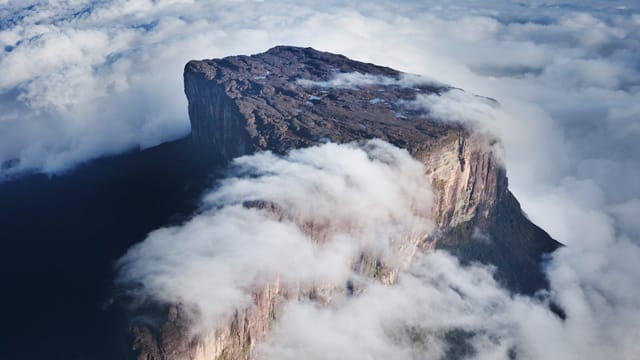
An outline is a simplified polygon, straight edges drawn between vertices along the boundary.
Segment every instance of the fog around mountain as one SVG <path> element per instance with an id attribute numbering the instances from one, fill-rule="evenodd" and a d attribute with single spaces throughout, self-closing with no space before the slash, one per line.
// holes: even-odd
<path id="1" fill-rule="evenodd" d="M 504 145 L 504 159 L 512 189 L 531 219 L 567 246 L 556 252 L 547 266 L 551 284 L 550 297 L 567 311 L 567 321 L 562 321 L 531 300 L 512 297 L 486 276 L 488 269 L 463 268 L 446 254 L 430 255 L 400 282 L 400 297 L 377 288 L 356 303 L 337 309 L 316 309 L 293 304 L 264 351 L 276 358 L 288 358 L 292 348 L 333 345 L 324 335 L 334 333 L 345 312 L 358 317 L 351 325 L 372 329 L 388 320 L 374 317 L 380 299 L 420 302 L 441 300 L 451 305 L 445 288 L 434 286 L 432 276 L 440 270 L 447 284 L 459 283 L 477 305 L 478 312 L 452 305 L 447 322 L 464 323 L 485 321 L 500 341 L 476 343 L 478 358 L 506 356 L 509 345 L 518 344 L 527 358 L 628 359 L 639 353 L 640 317 L 638 284 L 640 280 L 640 227 L 637 221 L 640 210 L 640 63 L 640 9 L 633 1 L 534 1 L 527 4 L 504 1 L 394 1 L 357 4 L 345 1 L 311 2 L 288 1 L 258 2 L 175 0 L 36 1 L 0 0 L 0 171 L 3 178 L 34 171 L 60 175 L 86 161 L 135 148 L 145 148 L 186 135 L 189 129 L 181 72 L 187 60 L 260 52 L 278 44 L 309 46 L 409 72 L 499 100 L 498 108 L 456 92 L 440 98 L 418 98 L 415 105 L 424 107 L 441 120 L 463 121 L 498 135 Z M 429 314 L 422 314 L 434 328 L 448 326 Z M 295 330 L 310 319 L 318 320 L 316 329 Z M 483 312 L 497 301 L 501 316 Z M 383 345 L 384 336 L 374 331 L 368 339 Z M 378 355 L 407 354 L 385 347 Z"/>

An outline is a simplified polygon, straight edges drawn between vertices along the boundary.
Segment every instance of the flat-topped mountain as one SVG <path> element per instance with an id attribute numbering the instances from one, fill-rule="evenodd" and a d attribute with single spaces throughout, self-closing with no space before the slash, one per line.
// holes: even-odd
<path id="1" fill-rule="evenodd" d="M 386 67 L 351 60 L 343 56 L 305 48 L 278 46 L 261 54 L 188 62 L 184 72 L 185 92 L 188 100 L 193 139 L 201 151 L 216 160 L 229 161 L 238 156 L 268 150 L 278 154 L 326 142 L 343 143 L 378 138 L 405 149 L 425 167 L 425 186 L 432 187 L 435 197 L 431 211 L 437 230 L 425 238 L 407 238 L 405 246 L 426 251 L 435 248 L 447 249 L 465 262 L 477 261 L 497 266 L 496 278 L 513 291 L 530 295 L 548 285 L 540 266 L 541 256 L 556 249 L 560 244 L 527 219 L 508 187 L 506 173 L 495 150 L 497 139 L 474 131 L 461 124 L 432 118 L 425 109 L 412 105 L 418 95 L 438 95 L 451 91 L 451 87 L 417 78 Z M 254 345 L 266 336 L 279 306 L 293 294 L 299 298 L 315 292 L 308 289 L 284 289 L 281 283 L 269 283 L 262 289 L 256 289 L 255 304 L 240 309 L 226 322 L 214 325 L 215 332 L 194 338 L 184 334 L 189 318 L 182 314 L 179 305 L 168 307 L 165 320 L 158 324 L 137 324 L 134 329 L 136 340 L 135 346 L 140 358 L 151 359 L 197 358 L 226 359 L 252 359 Z M 378 259 L 362 257 L 357 271 L 362 275 L 378 279 L 384 283 L 393 283 L 398 270 Z"/>
<path id="2" fill-rule="evenodd" d="M 406 78 L 397 70 L 351 60 L 343 56 L 304 48 L 280 46 L 254 56 L 237 56 L 214 60 L 192 61 L 185 66 L 185 92 L 189 101 L 189 111 L 194 139 L 200 143 L 214 146 L 216 154 L 228 158 L 260 150 L 270 150 L 283 153 L 290 149 L 315 144 L 324 141 L 345 142 L 373 138 L 383 139 L 395 145 L 415 151 L 430 141 L 447 135 L 451 129 L 460 129 L 454 124 L 431 120 L 421 111 L 402 106 L 401 101 L 414 101 L 416 94 L 436 93 L 447 90 L 445 86 Z"/>

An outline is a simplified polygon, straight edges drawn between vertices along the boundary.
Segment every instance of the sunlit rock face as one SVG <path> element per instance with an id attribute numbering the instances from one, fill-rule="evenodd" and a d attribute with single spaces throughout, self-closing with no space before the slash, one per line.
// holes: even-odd
<path id="1" fill-rule="evenodd" d="M 466 262 L 479 261 L 495 265 L 497 278 L 512 291 L 531 294 L 547 285 L 540 267 L 541 256 L 556 249 L 560 245 L 525 217 L 517 201 L 509 191 L 506 174 L 498 154 L 499 141 L 460 124 L 433 119 L 426 111 L 408 105 L 419 95 L 440 94 L 449 91 L 451 87 L 410 76 L 389 68 L 350 60 L 346 57 L 305 48 L 279 46 L 261 54 L 190 62 L 185 66 L 184 78 L 193 138 L 203 152 L 215 160 L 229 161 L 238 156 L 269 150 L 277 154 L 329 142 L 339 143 L 362 142 L 369 139 L 380 139 L 405 150 L 422 165 L 424 186 L 433 190 L 433 197 L 423 221 L 432 223 L 429 233 L 407 231 L 393 247 L 397 261 L 391 262 L 364 251 L 352 261 L 352 269 L 359 274 L 391 285 L 400 271 L 409 264 L 416 251 L 428 251 L 433 248 L 447 249 Z M 274 279 L 252 290 L 252 302 L 246 306 L 239 306 L 228 319 L 212 326 L 215 330 L 194 334 L 189 329 L 192 314 L 181 304 L 168 305 L 158 316 L 162 320 L 134 326 L 135 349 L 140 359 L 254 359 L 256 345 L 267 336 L 272 322 L 278 318 L 281 305 L 290 300 L 303 300 L 326 304 L 335 296 L 357 294 L 359 285 L 352 283 L 290 284 Z M 318 224 L 300 223 L 300 227 L 312 241 L 321 242 L 326 235 Z M 266 201 L 244 205 L 265 209 L 280 217 L 297 218 Z"/>

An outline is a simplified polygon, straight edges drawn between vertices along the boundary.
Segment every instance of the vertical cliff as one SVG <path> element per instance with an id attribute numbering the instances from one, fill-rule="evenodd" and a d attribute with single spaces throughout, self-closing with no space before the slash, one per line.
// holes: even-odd
<path id="1" fill-rule="evenodd" d="M 353 269 L 363 275 L 390 284 L 417 251 L 435 247 L 449 250 L 465 261 L 479 261 L 495 265 L 498 279 L 514 291 L 530 294 L 546 286 L 546 279 L 539 266 L 542 254 L 552 251 L 560 245 L 526 218 L 517 201 L 509 191 L 506 172 L 494 150 L 499 145 L 495 139 L 474 132 L 459 124 L 442 122 L 405 105 L 419 94 L 440 94 L 450 89 L 445 86 L 412 80 L 392 69 L 350 60 L 343 56 L 321 52 L 308 48 L 276 47 L 263 54 L 190 62 L 185 67 L 184 78 L 194 141 L 213 158 L 228 161 L 237 156 L 267 150 L 280 153 L 329 141 L 341 143 L 378 138 L 405 149 L 425 166 L 425 186 L 432 186 L 435 196 L 431 216 L 438 229 L 430 234 L 407 234 L 395 249 L 404 261 L 391 265 L 365 252 L 352 262 Z M 253 292 L 253 301 L 249 306 L 238 308 L 228 320 L 216 326 L 216 331 L 191 337 L 183 330 L 189 326 L 189 317 L 182 305 L 174 304 L 165 309 L 166 319 L 155 325 L 137 325 L 135 346 L 141 359 L 248 359 L 253 357 L 255 344 L 267 336 L 271 323 L 277 319 L 281 305 L 290 299 L 305 299 L 326 304 L 337 294 L 350 294 L 359 290 L 355 284 L 287 284 L 276 279 Z M 322 236 L 308 225 L 305 229 L 315 242 Z"/>
<path id="2" fill-rule="evenodd" d="M 497 278 L 513 291 L 527 294 L 531 294 L 548 286 L 545 276 L 540 268 L 541 255 L 555 250 L 560 244 L 550 238 L 548 234 L 526 218 L 517 200 L 509 190 L 506 172 L 494 150 L 499 145 L 495 140 L 482 135 L 466 131 L 461 131 L 443 138 L 423 150 L 417 152 L 413 155 L 424 164 L 436 195 L 433 212 L 439 231 L 429 237 L 429 241 L 434 241 L 437 248 L 444 249 L 454 254 L 464 262 L 479 261 L 497 266 Z"/>
<path id="3" fill-rule="evenodd" d="M 226 160 L 251 152 L 250 145 L 251 139 L 248 130 L 251 126 L 239 111 L 238 106 L 227 95 L 224 88 L 208 86 L 206 76 L 192 76 L 189 81 L 185 83 L 185 91 L 189 99 L 188 111 L 191 124 L 193 142 L 200 147 L 207 147 L 216 149 L 209 154 L 216 159 Z M 199 121 L 199 119 L 217 119 L 217 121 Z"/>

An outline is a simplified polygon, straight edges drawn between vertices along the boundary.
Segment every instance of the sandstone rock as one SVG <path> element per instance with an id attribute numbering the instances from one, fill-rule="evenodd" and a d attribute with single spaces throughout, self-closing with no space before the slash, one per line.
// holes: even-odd
<path id="1" fill-rule="evenodd" d="M 539 264 L 541 256 L 556 249 L 560 245 L 527 219 L 513 195 L 509 192 L 506 173 L 495 153 L 496 139 L 474 132 L 460 124 L 433 119 L 423 112 L 406 105 L 419 94 L 440 94 L 452 88 L 440 84 L 410 81 L 401 73 L 392 69 L 351 60 L 346 57 L 305 48 L 279 46 L 261 54 L 189 62 L 184 70 L 185 92 L 188 100 L 193 139 L 205 153 L 217 160 L 228 161 L 237 156 L 267 150 L 279 153 L 328 141 L 340 143 L 379 138 L 406 149 L 426 166 L 426 177 L 433 187 L 436 197 L 432 210 L 439 230 L 427 238 L 407 238 L 402 247 L 409 262 L 415 249 L 445 248 L 466 261 L 481 261 L 497 266 L 497 278 L 514 291 L 530 294 L 548 285 Z M 283 302 L 292 299 L 328 301 L 335 292 L 352 293 L 357 286 L 353 284 L 318 284 L 300 288 L 292 288 L 276 280 L 255 291 L 253 305 L 236 311 L 226 324 L 218 324 L 216 332 L 178 341 L 175 332 L 188 324 L 188 317 L 180 317 L 181 307 L 172 307 L 165 324 L 151 332 L 148 326 L 137 327 L 135 338 L 140 359 L 247 359 L 252 358 L 255 344 L 265 337 Z M 400 269 L 391 267 L 364 253 L 354 264 L 354 269 L 364 275 L 391 284 Z"/>

